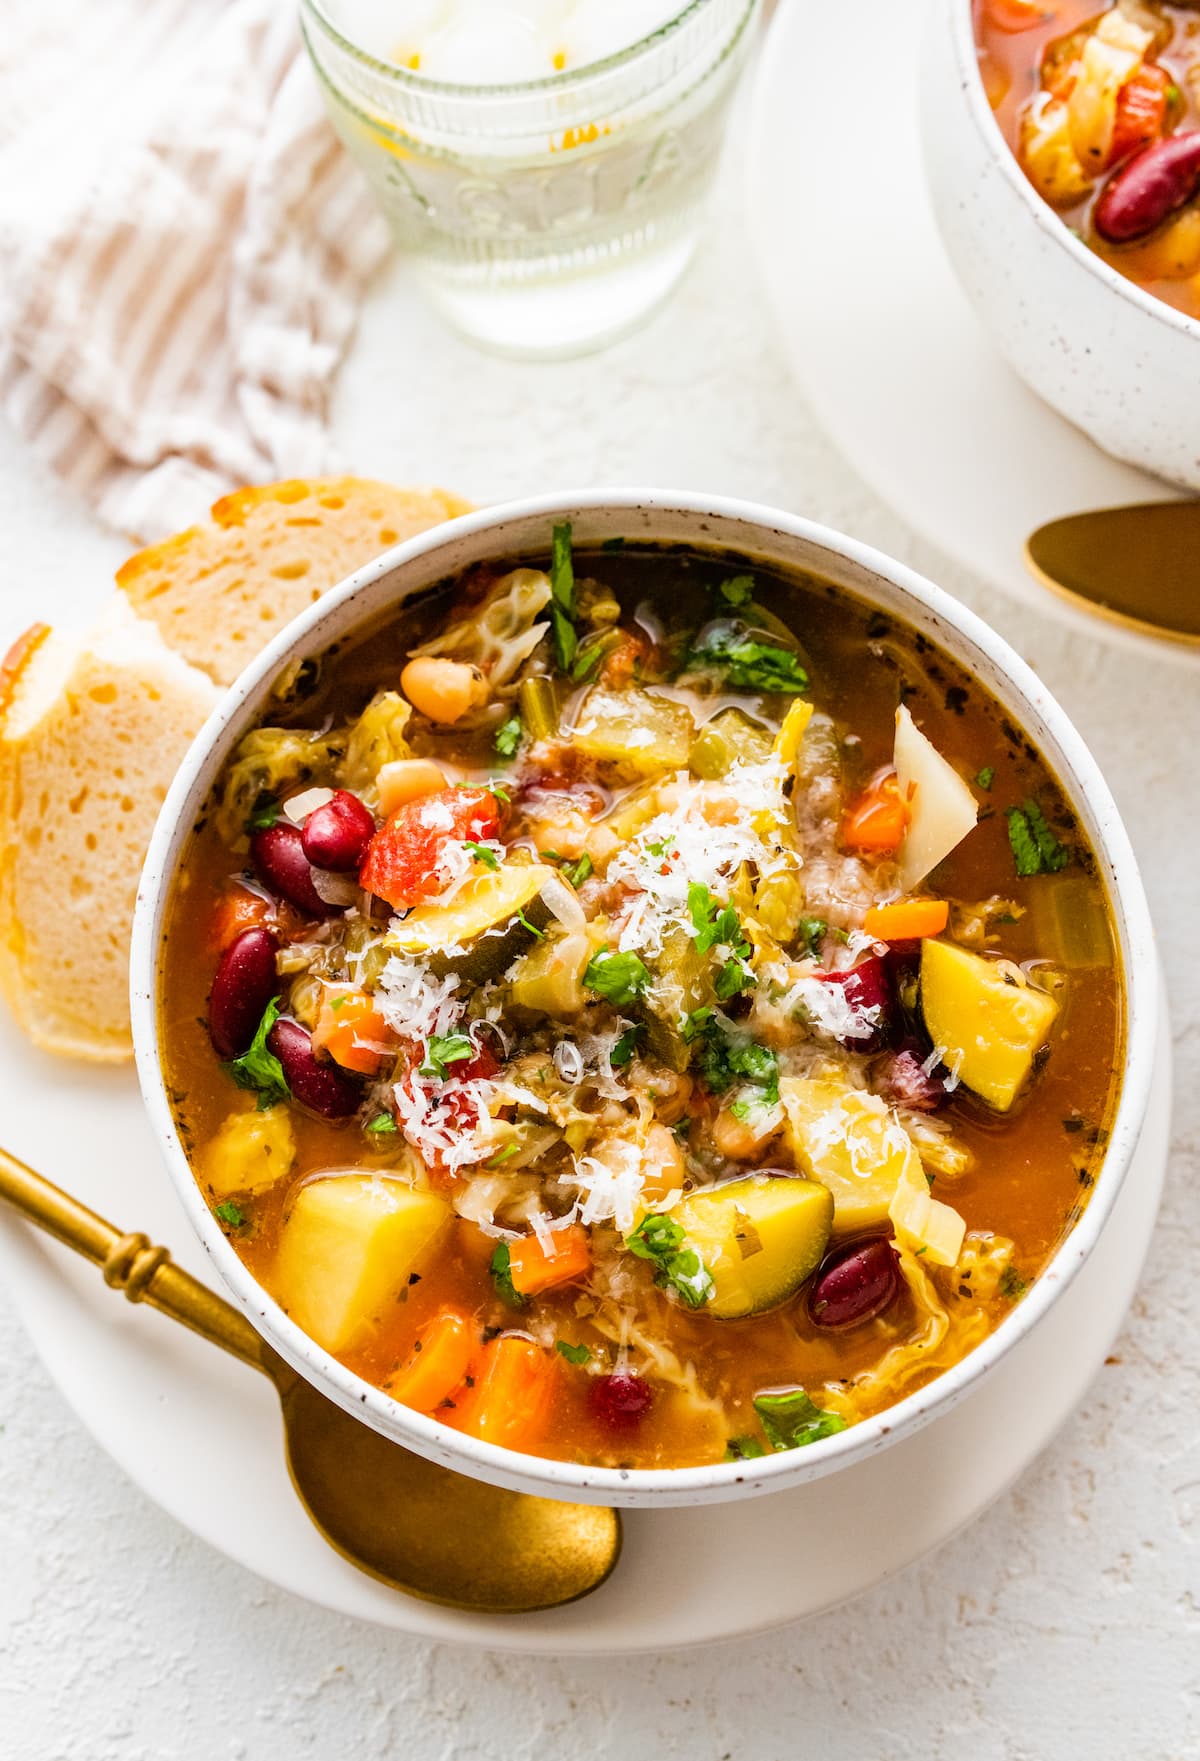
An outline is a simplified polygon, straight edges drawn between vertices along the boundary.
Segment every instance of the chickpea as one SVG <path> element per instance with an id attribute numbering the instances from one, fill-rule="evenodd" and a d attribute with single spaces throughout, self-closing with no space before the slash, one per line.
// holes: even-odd
<path id="1" fill-rule="evenodd" d="M 653 1101 L 655 1113 L 662 1126 L 672 1127 L 684 1114 L 692 1095 L 693 1083 L 688 1075 L 674 1072 L 659 1064 L 638 1059 L 631 1067 L 628 1080 L 630 1087 L 647 1093 Z"/>
<path id="2" fill-rule="evenodd" d="M 386 762 L 380 768 L 375 779 L 380 809 L 386 818 L 408 802 L 436 792 L 446 787 L 447 779 L 441 768 L 430 759 L 404 759 Z"/>
<path id="3" fill-rule="evenodd" d="M 745 1161 L 754 1158 L 782 1129 L 782 1117 L 771 1113 L 741 1121 L 729 1108 L 722 1108 L 713 1122 L 712 1135 L 714 1146 L 721 1155 L 732 1161 Z"/>
<path id="4" fill-rule="evenodd" d="M 644 1145 L 642 1199 L 647 1206 L 660 1204 L 682 1189 L 685 1177 L 685 1163 L 682 1149 L 672 1132 L 663 1125 L 656 1123 L 649 1128 Z"/>
<path id="5" fill-rule="evenodd" d="M 487 704 L 489 693 L 487 682 L 478 668 L 445 658 L 422 656 L 410 660 L 402 671 L 400 683 L 403 693 L 418 711 L 433 721 L 444 724 L 455 724 L 471 711 Z"/>

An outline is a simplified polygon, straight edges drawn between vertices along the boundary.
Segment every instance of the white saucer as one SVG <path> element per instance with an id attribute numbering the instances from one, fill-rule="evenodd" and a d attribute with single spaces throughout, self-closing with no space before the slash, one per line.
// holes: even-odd
<path id="1" fill-rule="evenodd" d="M 122 1301 L 87 1263 L 20 1223 L 0 1222 L 0 1276 L 50 1374 L 96 1440 L 151 1499 L 199 1536 L 263 1577 L 318 1604 L 420 1636 L 522 1651 L 563 1654 L 653 1651 L 750 1633 L 793 1621 L 857 1594 L 939 1544 L 982 1511 L 1041 1451 L 1078 1401 L 1102 1360 L 1131 1298 L 1153 1225 L 1165 1166 L 1170 1105 L 1170 1069 L 1164 1056 L 1141 1143 L 1118 1203 L 1092 1256 L 1042 1325 L 973 1394 L 937 1423 L 839 1475 L 742 1504 L 625 1514 L 625 1553 L 611 1581 L 589 1600 L 551 1613 L 503 1618 L 468 1616 L 398 1595 L 356 1571 L 326 1546 L 304 1516 L 286 1477 L 275 1394 L 265 1380 L 164 1318 Z M 144 1230 L 201 1277 L 213 1270 L 188 1228 L 159 1159 L 131 1072 L 66 1067 L 29 1049 L 6 1018 L 0 1020 L 7 1147 L 123 1228 Z"/>
<path id="2" fill-rule="evenodd" d="M 1162 482 L 1110 458 L 1036 397 L 1003 362 L 972 310 L 944 253 L 926 190 L 919 140 L 917 73 L 927 0 L 841 0 L 831 7 L 812 0 L 785 0 L 773 20 L 760 60 L 751 113 L 745 185 L 753 249 L 786 355 L 818 417 L 853 467 L 913 529 L 993 585 L 1098 637 L 1195 662 L 1200 650 L 1137 634 L 1058 598 L 1032 579 L 1021 562 L 1025 537 L 1048 519 L 1094 507 L 1167 498 L 1172 492 Z"/>

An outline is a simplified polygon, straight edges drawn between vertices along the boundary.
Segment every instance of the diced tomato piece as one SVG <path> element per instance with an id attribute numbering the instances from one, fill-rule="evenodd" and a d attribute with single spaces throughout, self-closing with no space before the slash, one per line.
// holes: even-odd
<path id="1" fill-rule="evenodd" d="M 895 851 L 902 841 L 907 827 L 908 810 L 900 795 L 899 785 L 895 772 L 890 771 L 873 784 L 849 807 L 842 826 L 842 841 L 848 848 L 879 853 Z"/>
<path id="2" fill-rule="evenodd" d="M 1141 67 L 1119 91 L 1111 146 L 1105 168 L 1114 166 L 1161 137 L 1164 131 L 1168 106 L 1168 95 L 1172 82 L 1168 71 L 1155 63 Z"/>
<path id="3" fill-rule="evenodd" d="M 397 908 L 408 908 L 437 895 L 445 886 L 445 877 L 439 870 L 444 845 L 453 840 L 481 842 L 498 837 L 501 826 L 501 806 L 493 792 L 480 788 L 449 788 L 404 804 L 372 838 L 359 873 L 360 886 Z"/>
<path id="4" fill-rule="evenodd" d="M 1046 16 L 1046 9 L 1041 0 L 985 0 L 985 11 L 990 22 L 998 29 L 1007 33 L 1019 33 L 1038 25 Z"/>

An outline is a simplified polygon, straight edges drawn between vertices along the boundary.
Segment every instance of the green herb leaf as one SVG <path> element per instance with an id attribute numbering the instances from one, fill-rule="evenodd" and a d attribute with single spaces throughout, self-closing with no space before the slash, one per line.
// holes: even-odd
<path id="1" fill-rule="evenodd" d="M 447 1079 L 447 1065 L 472 1058 L 475 1052 L 474 1044 L 466 1034 L 432 1035 L 428 1041 L 425 1060 L 419 1067 L 419 1075 L 443 1080 Z"/>
<path id="2" fill-rule="evenodd" d="M 510 1266 L 510 1254 L 509 1243 L 500 1240 L 495 1249 L 490 1262 L 490 1270 L 497 1293 L 506 1304 L 515 1309 L 526 1307 L 527 1299 L 516 1290 L 512 1282 Z"/>
<path id="3" fill-rule="evenodd" d="M 777 1056 L 771 1048 L 731 1032 L 710 1012 L 709 1018 L 691 1027 L 699 1010 L 684 1023 L 684 1039 L 700 1039 L 699 1068 L 704 1081 L 713 1093 L 722 1094 L 738 1081 L 756 1086 L 763 1092 L 752 1101 L 748 1097 L 734 1104 L 744 1110 L 737 1116 L 745 1116 L 757 1107 L 766 1108 L 779 1102 L 779 1073 Z"/>
<path id="4" fill-rule="evenodd" d="M 393 1116 L 386 1112 L 381 1112 L 369 1121 L 365 1128 L 368 1133 L 379 1135 L 384 1135 L 397 1133 L 399 1128 Z"/>
<path id="5" fill-rule="evenodd" d="M 228 1227 L 235 1230 L 241 1229 L 245 1225 L 246 1217 L 236 1204 L 231 1201 L 225 1201 L 215 1207 L 214 1213 L 219 1220 Z"/>
<path id="6" fill-rule="evenodd" d="M 975 783 L 980 789 L 987 791 L 991 789 L 995 776 L 995 767 L 988 766 L 981 769 L 975 777 Z"/>
<path id="7" fill-rule="evenodd" d="M 789 1450 L 807 1445 L 846 1429 L 846 1420 L 836 1413 L 818 1408 L 802 1387 L 784 1392 L 757 1396 L 753 1403 L 772 1448 L 776 1450 Z"/>
<path id="8" fill-rule="evenodd" d="M 573 887 L 578 888 L 590 877 L 593 871 L 593 862 L 586 852 L 573 867 L 567 871 L 567 877 Z"/>
<path id="9" fill-rule="evenodd" d="M 1024 877 L 1049 872 L 1058 872 L 1070 862 L 1070 851 L 1059 842 L 1047 823 L 1040 807 L 1032 798 L 1025 800 L 1021 808 L 1011 808 L 1006 811 L 1009 838 L 1017 874 Z"/>
<path id="10" fill-rule="evenodd" d="M 617 1008 L 627 1007 L 643 994 L 650 982 L 650 973 L 641 958 L 634 952 L 621 953 L 611 952 L 605 947 L 600 949 L 587 965 L 584 975 L 584 985 Z"/>
<path id="11" fill-rule="evenodd" d="M 539 928 L 530 921 L 525 915 L 523 911 L 518 911 L 516 915 L 517 919 L 527 931 L 531 933 L 536 939 L 544 939 L 545 935 L 545 931 Z"/>
<path id="12" fill-rule="evenodd" d="M 804 952 L 813 957 L 819 956 L 824 938 L 828 933 L 829 926 L 826 921 L 818 918 L 802 918 L 798 928 L 798 936 L 802 943 Z"/>
<path id="13" fill-rule="evenodd" d="M 505 720 L 497 729 L 493 739 L 494 750 L 502 757 L 511 758 L 515 755 L 521 742 L 523 730 L 520 716 L 515 713 Z"/>
<path id="14" fill-rule="evenodd" d="M 998 1287 L 1000 1294 L 1010 1300 L 1015 1300 L 1022 1296 L 1028 1287 L 1028 1281 L 1019 1275 L 1013 1266 L 1009 1264 L 1002 1273 L 999 1280 Z"/>
<path id="15" fill-rule="evenodd" d="M 740 955 L 736 954 L 723 964 L 716 974 L 714 981 L 714 991 L 719 1001 L 728 1001 L 756 986 L 756 978 Z"/>
<path id="16" fill-rule="evenodd" d="M 482 843 L 468 840 L 464 840 L 464 847 L 471 855 L 474 861 L 488 869 L 494 871 L 499 869 L 499 861 L 495 852 Z"/>
<path id="17" fill-rule="evenodd" d="M 613 1068 L 621 1068 L 630 1062 L 636 1048 L 637 1041 L 643 1031 L 641 1023 L 630 1027 L 624 1031 L 614 1045 L 610 1054 L 609 1061 Z"/>
<path id="18" fill-rule="evenodd" d="M 724 672 L 726 685 L 734 691 L 794 694 L 804 691 L 808 684 L 808 677 L 795 652 L 776 645 L 753 641 L 735 631 L 724 631 L 711 638 L 700 648 L 692 651 L 689 662 Z"/>
<path id="19" fill-rule="evenodd" d="M 574 1365 L 580 1366 L 588 1362 L 591 1357 L 591 1351 L 586 1345 L 580 1344 L 573 1345 L 559 1338 L 555 1343 L 555 1349 L 565 1360 Z"/>
<path id="20" fill-rule="evenodd" d="M 510 804 L 511 798 L 506 784 L 500 779 L 490 779 L 487 786 L 498 802 L 506 806 Z"/>
<path id="21" fill-rule="evenodd" d="M 563 671 L 570 671 L 579 644 L 574 624 L 575 610 L 575 590 L 572 553 L 572 527 L 570 522 L 554 524 L 552 536 L 552 555 L 550 572 L 552 629 L 558 661 Z"/>
<path id="22" fill-rule="evenodd" d="M 612 554 L 620 553 L 625 548 L 626 540 L 623 536 L 618 535 L 603 541 L 601 548 L 604 552 Z"/>
<path id="23" fill-rule="evenodd" d="M 696 1251 L 685 1245 L 685 1234 L 681 1225 L 667 1214 L 651 1214 L 643 1217 L 625 1243 L 627 1250 L 655 1265 L 655 1283 L 676 1293 L 689 1308 L 700 1308 L 712 1298 L 715 1288 L 711 1275 Z"/>
<path id="24" fill-rule="evenodd" d="M 717 590 L 720 596 L 731 606 L 738 607 L 748 602 L 752 597 L 754 585 L 754 577 L 750 574 L 741 574 L 721 582 Z"/>
<path id="25" fill-rule="evenodd" d="M 257 802 L 253 811 L 245 823 L 246 832 L 251 833 L 272 828 L 279 820 L 283 808 L 278 800 L 270 796 L 261 796 Z"/>
<path id="26" fill-rule="evenodd" d="M 516 1142 L 511 1142 L 495 1156 L 483 1165 L 489 1170 L 493 1170 L 501 1166 L 520 1152 L 521 1145 Z"/>
<path id="27" fill-rule="evenodd" d="M 725 1461 L 749 1460 L 763 1457 L 766 1453 L 763 1444 L 754 1436 L 742 1436 L 728 1439 L 724 1457 Z"/>
<path id="28" fill-rule="evenodd" d="M 610 628 L 589 635 L 579 647 L 570 670 L 572 680 L 578 683 L 587 681 L 598 671 L 605 658 L 623 642 L 624 638 L 621 632 Z"/>
<path id="29" fill-rule="evenodd" d="M 290 1091 L 280 1060 L 267 1048 L 266 1041 L 280 1013 L 280 997 L 276 996 L 267 1006 L 251 1044 L 245 1053 L 227 1063 L 225 1067 L 238 1087 L 258 1093 L 258 1109 L 264 1110 L 279 1101 L 290 1099 Z"/>

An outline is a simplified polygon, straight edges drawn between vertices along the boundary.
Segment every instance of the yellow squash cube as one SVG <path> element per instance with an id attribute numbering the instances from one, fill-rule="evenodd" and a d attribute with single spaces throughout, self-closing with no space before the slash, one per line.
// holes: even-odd
<path id="1" fill-rule="evenodd" d="M 757 1176 L 691 1195 L 674 1208 L 671 1215 L 682 1227 L 713 1278 L 715 1290 L 705 1312 L 719 1319 L 734 1319 L 771 1309 L 796 1291 L 819 1265 L 828 1242 L 833 1211 L 832 1195 L 821 1185 L 802 1178 Z"/>
<path id="2" fill-rule="evenodd" d="M 1037 1051 L 1047 1040 L 1059 1009 L 1052 996 L 1015 979 L 1013 969 L 949 942 L 930 939 L 921 944 L 921 1006 L 927 1030 L 946 1063 L 973 1092 L 997 1110 L 1007 1112 L 1028 1077 Z"/>
<path id="3" fill-rule="evenodd" d="M 907 1174 L 925 1184 L 920 1158 L 909 1136 L 881 1098 L 834 1080 L 810 1078 L 784 1078 L 780 1084 L 788 1137 L 798 1167 L 831 1191 L 834 1201 L 833 1231 L 843 1234 L 879 1226 L 888 1219 L 889 1208 L 899 1183 Z"/>

